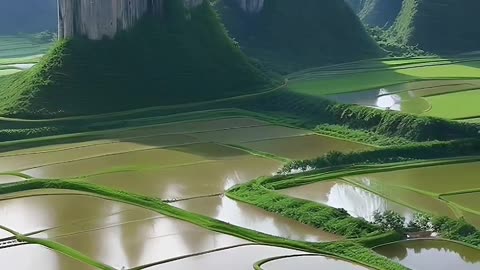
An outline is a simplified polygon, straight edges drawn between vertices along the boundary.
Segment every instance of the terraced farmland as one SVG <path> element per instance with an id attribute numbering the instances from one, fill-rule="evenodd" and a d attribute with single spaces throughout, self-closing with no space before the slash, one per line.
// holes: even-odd
<path id="1" fill-rule="evenodd" d="M 39 61 L 42 55 L 46 53 L 53 43 L 35 43 L 27 37 L 7 36 L 0 36 L 0 76 L 10 75 L 30 68 Z"/>
<path id="2" fill-rule="evenodd" d="M 227 198 L 223 194 L 227 189 L 260 176 L 269 176 L 276 172 L 289 155 L 288 148 L 281 150 L 284 156 L 268 155 L 245 147 L 252 141 L 256 143 L 270 140 L 307 138 L 320 142 L 335 143 L 335 139 L 314 135 L 311 131 L 278 126 L 251 118 L 239 117 L 215 120 L 196 120 L 125 129 L 116 132 L 104 131 L 99 139 L 56 144 L 23 149 L 3 152 L 0 157 L 2 176 L 2 190 L 36 181 L 51 182 L 60 179 L 82 185 L 93 185 L 101 189 L 112 189 L 157 199 L 191 213 L 276 237 L 282 237 L 296 241 L 325 242 L 340 241 L 342 237 Z M 7 247 L 8 252 L 0 252 L 1 257 L 20 258 L 27 252 L 36 253 L 30 264 L 19 259 L 10 260 L 8 267 L 21 270 L 30 268 L 34 262 L 43 263 L 54 269 L 69 267 L 76 269 L 90 269 L 95 266 L 104 269 L 159 269 L 184 268 L 191 264 L 220 267 L 217 259 L 224 254 L 236 257 L 244 263 L 236 267 L 251 267 L 255 262 L 270 257 L 302 253 L 292 250 L 251 244 L 253 239 L 238 238 L 212 228 L 208 229 L 163 214 L 151 208 L 114 199 L 110 197 L 65 187 L 58 189 L 52 187 L 11 193 L 2 191 L 0 199 L 1 226 L 0 242 L 4 242 L 18 234 L 28 236 L 27 242 L 50 247 L 53 242 L 55 253 L 35 244 Z M 342 147 L 346 151 L 368 147 L 351 143 Z M 297 152 L 295 156 L 312 156 L 315 148 L 305 152 Z M 342 267 L 348 263 L 331 261 L 332 267 Z M 67 258 L 71 255 L 85 264 Z"/>
<path id="3" fill-rule="evenodd" d="M 480 115 L 475 102 L 479 97 L 478 89 L 480 88 L 480 61 L 476 55 L 468 57 L 461 57 L 448 59 L 431 57 L 425 58 L 414 58 L 402 60 L 369 60 L 302 71 L 289 75 L 289 88 L 297 93 L 325 97 L 340 103 L 355 104 L 405 112 L 452 119 L 463 119 L 474 118 Z M 450 109 L 457 104 L 461 104 L 459 111 Z"/>

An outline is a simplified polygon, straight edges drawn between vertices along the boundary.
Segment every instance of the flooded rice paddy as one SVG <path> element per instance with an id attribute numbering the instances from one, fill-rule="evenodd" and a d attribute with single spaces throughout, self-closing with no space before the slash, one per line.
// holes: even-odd
<path id="1" fill-rule="evenodd" d="M 433 270 L 448 270 L 452 269 L 465 270 L 472 270 L 480 268 L 480 252 L 476 249 L 471 248 L 463 245 L 451 242 L 438 240 L 412 240 L 391 244 L 377 248 L 375 251 L 412 269 Z"/>
<path id="2" fill-rule="evenodd" d="M 194 199 L 179 202 L 172 204 L 175 206 L 191 212 L 197 213 L 211 217 L 235 225 L 268 234 L 296 240 L 315 242 L 335 241 L 341 239 L 339 236 L 324 232 L 315 228 L 281 216 L 272 213 L 244 203 L 234 201 L 224 196 L 214 196 L 216 197 Z"/>
<path id="3" fill-rule="evenodd" d="M 306 135 L 304 136 L 297 136 L 282 138 L 263 140 L 241 143 L 241 146 L 263 152 L 275 154 L 275 155 L 291 159 L 309 159 L 321 156 L 333 150 L 343 152 L 363 150 L 369 149 L 371 147 L 361 144 L 332 138 L 324 136 L 312 135 Z"/>
<path id="4" fill-rule="evenodd" d="M 248 205 L 238 203 L 219 195 L 233 186 L 259 177 L 272 175 L 283 165 L 279 160 L 253 155 L 243 149 L 248 141 L 260 149 L 289 157 L 321 155 L 337 144 L 345 151 L 355 150 L 364 146 L 324 137 L 309 135 L 310 131 L 279 126 L 249 118 L 224 119 L 195 121 L 102 132 L 97 134 L 96 139 L 29 148 L 0 153 L 0 172 L 20 172 L 36 178 L 49 179 L 70 179 L 171 201 L 173 205 L 227 222 L 273 235 L 294 239 L 319 242 L 339 240 L 339 237 Z M 14 230 L 32 237 L 46 239 L 68 246 L 98 261 L 120 269 L 152 264 L 153 269 L 184 267 L 192 262 L 209 264 L 213 255 L 196 256 L 166 265 L 154 265 L 159 262 L 175 258 L 249 243 L 241 239 L 217 233 L 144 209 L 69 190 L 46 190 L 20 192 L 0 196 L 0 224 Z M 43 262 L 52 269 L 71 269 L 75 270 L 92 269 L 53 252 L 34 246 L 10 247 L 0 251 L 0 255 L 13 257 L 20 258 L 33 247 L 38 265 Z M 223 252 L 245 259 L 245 263 L 250 266 L 258 259 L 286 254 L 298 254 L 296 251 L 266 247 L 244 247 Z M 294 145 L 276 152 L 268 145 L 264 147 L 261 143 L 270 140 Z M 24 180 L 12 175 L 0 175 L 0 185 Z M 15 269 L 28 269 L 29 264 L 13 261 L 11 266 Z M 0 239 L 12 238 L 10 233 L 0 230 Z M 242 146 L 238 148 L 229 144 Z"/>
<path id="5" fill-rule="evenodd" d="M 373 222 L 373 217 L 376 211 L 383 212 L 390 210 L 397 212 L 409 220 L 413 219 L 414 210 L 388 200 L 380 196 L 359 187 L 357 187 L 342 181 L 326 181 L 287 189 L 277 191 L 286 195 L 311 201 L 337 208 L 343 208 L 351 215 L 355 217 L 360 217 Z"/>
<path id="6" fill-rule="evenodd" d="M 28 270 L 37 269 L 60 270 L 94 270 L 95 268 L 82 263 L 75 260 L 62 254 L 56 253 L 56 252 L 41 246 L 35 245 L 23 245 L 2 249 L 0 251 L 0 265 L 2 269 Z"/>
<path id="7" fill-rule="evenodd" d="M 346 179 L 366 188 L 374 191 L 388 198 L 394 198 L 396 201 L 422 211 L 429 212 L 438 215 L 453 217 L 459 217 L 458 213 L 462 210 L 469 210 L 466 212 L 478 212 L 478 200 L 475 191 L 479 190 L 478 180 L 478 176 L 480 172 L 480 162 L 465 163 L 409 169 L 356 176 L 352 176 L 346 177 Z M 480 227 L 480 223 L 476 222 L 473 225 Z M 448 203 L 451 199 L 454 204 Z"/>
<path id="8" fill-rule="evenodd" d="M 253 269 L 253 265 L 257 262 L 266 258 L 272 257 L 292 255 L 301 253 L 297 251 L 286 249 L 266 246 L 248 245 L 214 252 L 187 258 L 154 266 L 147 268 L 149 270 L 174 270 L 197 269 L 222 270 L 228 269 L 231 270 L 242 270 Z"/>
<path id="9" fill-rule="evenodd" d="M 268 262 L 262 265 L 262 269 L 267 270 L 289 270 L 293 269 L 312 270 L 322 269 L 335 270 L 365 270 L 372 269 L 363 266 L 337 259 L 328 257 L 312 255 L 307 255 L 305 256 L 297 256 L 293 257 L 281 258 Z"/>

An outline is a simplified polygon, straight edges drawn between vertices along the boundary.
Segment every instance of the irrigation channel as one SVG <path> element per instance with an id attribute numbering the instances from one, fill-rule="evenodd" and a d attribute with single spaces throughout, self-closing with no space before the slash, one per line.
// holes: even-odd
<path id="1" fill-rule="evenodd" d="M 258 119 L 238 116 L 188 120 L 98 132 L 93 136 L 71 138 L 67 141 L 46 137 L 22 147 L 25 142 L 13 142 L 2 145 L 11 149 L 0 152 L 0 264 L 2 269 L 28 270 L 40 265 L 49 270 L 124 269 L 177 270 L 184 269 L 258 269 L 273 270 L 298 268 L 307 270 L 316 268 L 357 270 L 368 269 L 444 269 L 426 263 L 434 251 L 442 259 L 453 258 L 458 269 L 476 269 L 480 266 L 479 251 L 457 244 L 435 240 L 404 242 L 378 247 L 376 251 L 392 259 L 392 261 L 349 239 L 233 199 L 225 191 L 262 176 L 273 176 L 286 161 L 320 156 L 332 150 L 344 152 L 373 149 L 371 146 L 319 135 L 309 130 L 277 125 Z M 478 204 L 470 202 L 480 191 L 477 181 L 469 176 L 480 174 L 480 164 L 465 159 L 464 163 L 343 177 L 283 190 L 276 192 L 347 210 L 350 215 L 371 220 L 373 211 L 392 209 L 407 217 L 418 211 L 446 214 L 457 218 L 461 212 L 470 215 L 472 221 L 479 216 Z M 446 178 L 454 174 L 457 180 L 450 185 L 438 185 Z M 386 192 L 398 189 L 400 196 Z"/>

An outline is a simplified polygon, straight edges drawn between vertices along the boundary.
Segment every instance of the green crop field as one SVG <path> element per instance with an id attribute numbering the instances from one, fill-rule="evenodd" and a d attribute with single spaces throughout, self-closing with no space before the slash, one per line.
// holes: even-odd
<path id="1" fill-rule="evenodd" d="M 431 109 L 424 114 L 426 115 L 433 116 L 452 119 L 469 118 L 473 117 L 480 116 L 480 90 L 472 90 L 468 91 L 465 91 L 427 97 L 425 98 L 431 105 Z"/>

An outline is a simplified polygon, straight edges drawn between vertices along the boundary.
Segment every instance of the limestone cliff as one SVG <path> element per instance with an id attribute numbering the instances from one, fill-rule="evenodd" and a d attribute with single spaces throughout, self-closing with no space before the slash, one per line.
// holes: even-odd
<path id="1" fill-rule="evenodd" d="M 237 0 L 238 2 L 238 3 L 243 10 L 250 13 L 255 13 L 259 12 L 263 9 L 264 5 L 264 0 Z"/>
<path id="2" fill-rule="evenodd" d="M 146 14 L 162 15 L 164 0 L 58 0 L 59 10 L 59 23 L 58 28 L 59 34 L 59 38 L 87 37 L 88 39 L 97 40 L 104 38 L 104 37 L 111 38 L 119 31 L 130 29 L 142 17 Z M 186 8 L 192 8 L 198 6 L 204 0 L 183 0 Z"/>

